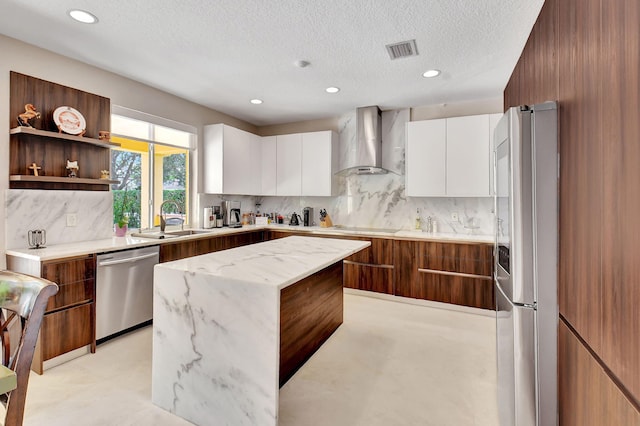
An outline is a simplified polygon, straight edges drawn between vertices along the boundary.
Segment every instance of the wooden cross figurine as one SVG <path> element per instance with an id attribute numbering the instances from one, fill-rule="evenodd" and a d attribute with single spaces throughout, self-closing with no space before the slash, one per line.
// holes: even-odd
<path id="1" fill-rule="evenodd" d="M 37 165 L 34 161 L 31 166 L 28 167 L 28 169 L 32 170 L 34 175 L 35 176 L 39 176 L 38 170 L 42 169 L 40 168 L 42 167 L 38 166 Z"/>

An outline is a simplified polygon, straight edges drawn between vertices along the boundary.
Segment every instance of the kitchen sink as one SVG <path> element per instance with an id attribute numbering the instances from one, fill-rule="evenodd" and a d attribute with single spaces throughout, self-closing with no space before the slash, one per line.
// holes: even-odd
<path id="1" fill-rule="evenodd" d="M 211 231 L 203 230 L 195 230 L 191 229 L 189 230 L 185 230 L 175 231 L 165 232 L 165 235 L 174 236 L 183 236 L 194 235 L 211 233 Z"/>

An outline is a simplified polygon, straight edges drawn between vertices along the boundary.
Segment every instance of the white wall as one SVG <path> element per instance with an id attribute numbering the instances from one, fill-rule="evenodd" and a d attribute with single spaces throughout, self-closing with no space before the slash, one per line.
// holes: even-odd
<path id="1" fill-rule="evenodd" d="M 219 112 L 212 110 L 118 75 L 4 36 L 0 35 L 0 95 L 0 117 L 6 118 L 4 131 L 0 131 L 0 173 L 0 192 L 4 195 L 8 187 L 9 137 L 8 129 L 16 125 L 15 119 L 9 116 L 9 92 L 10 70 L 110 98 L 111 103 L 191 125 L 198 129 L 198 135 L 202 134 L 202 125 L 222 122 L 257 134 L 256 127 L 243 121 Z M 0 269 L 5 267 L 6 232 L 5 225 L 7 216 L 5 199 L 3 195 L 0 206 Z M 198 176 L 197 149 L 193 176 Z M 199 182 L 193 182 L 192 193 L 197 193 Z M 194 202 L 191 210 L 195 215 L 196 207 Z"/>

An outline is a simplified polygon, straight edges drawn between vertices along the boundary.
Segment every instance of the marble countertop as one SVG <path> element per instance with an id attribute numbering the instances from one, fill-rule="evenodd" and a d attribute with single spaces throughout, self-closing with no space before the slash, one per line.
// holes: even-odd
<path id="1" fill-rule="evenodd" d="M 313 238 L 300 236 L 282 238 L 187 258 L 157 265 L 156 268 L 169 269 L 192 273 L 203 276 L 212 276 L 240 282 L 257 284 L 282 289 L 306 277 L 371 245 L 369 241 L 322 238 Z"/>
<path id="2" fill-rule="evenodd" d="M 239 228 L 217 228 L 202 230 L 207 232 L 190 235 L 159 240 L 129 236 L 54 245 L 44 248 L 36 249 L 7 249 L 5 254 L 37 261 L 43 261 L 85 255 L 93 253 L 102 253 L 162 244 L 214 236 L 220 236 L 257 230 L 277 230 L 295 232 L 308 232 L 308 234 L 369 236 L 383 238 L 392 238 L 412 240 L 421 239 L 432 241 L 461 242 L 472 242 L 493 243 L 493 237 L 481 235 L 432 233 L 410 230 L 396 230 L 357 228 L 346 228 L 340 227 L 324 228 L 317 226 L 308 227 L 283 225 L 275 225 L 252 225 Z"/>

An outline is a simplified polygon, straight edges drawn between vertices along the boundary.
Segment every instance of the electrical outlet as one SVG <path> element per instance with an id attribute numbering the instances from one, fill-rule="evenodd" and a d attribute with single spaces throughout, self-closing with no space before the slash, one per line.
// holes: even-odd
<path id="1" fill-rule="evenodd" d="M 70 213 L 66 215 L 66 223 L 67 227 L 73 227 L 77 226 L 77 214 L 73 213 Z"/>
<path id="2" fill-rule="evenodd" d="M 459 220 L 458 213 L 456 212 L 452 212 L 451 215 L 451 220 L 454 222 L 458 222 Z"/>

